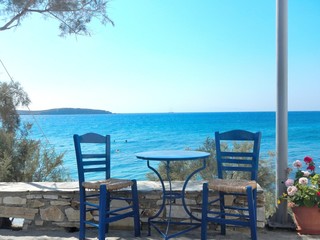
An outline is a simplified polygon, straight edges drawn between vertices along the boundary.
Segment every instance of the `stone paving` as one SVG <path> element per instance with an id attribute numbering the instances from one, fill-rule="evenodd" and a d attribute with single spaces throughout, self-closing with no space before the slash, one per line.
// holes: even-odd
<path id="1" fill-rule="evenodd" d="M 3 240 L 74 240 L 78 239 L 78 232 L 56 231 L 35 231 L 27 230 L 15 231 L 3 229 L 0 229 L 0 239 Z M 307 235 L 299 236 L 294 230 L 278 229 L 269 230 L 264 228 L 258 230 L 258 240 L 281 240 L 299 240 L 320 239 L 320 235 Z M 133 231 L 111 230 L 106 240 L 158 240 L 162 239 L 159 234 L 153 231 L 151 236 L 147 236 L 147 231 L 142 231 L 141 237 L 133 237 Z M 250 235 L 248 229 L 243 229 L 239 230 L 227 229 L 227 235 L 223 236 L 216 231 L 209 231 L 208 240 L 214 239 L 223 240 L 232 239 L 243 240 L 250 239 Z M 173 239 L 184 240 L 190 239 L 195 240 L 200 239 L 200 233 L 199 229 L 197 229 Z M 92 240 L 96 239 L 97 231 L 92 229 L 88 231 L 88 239 Z"/>

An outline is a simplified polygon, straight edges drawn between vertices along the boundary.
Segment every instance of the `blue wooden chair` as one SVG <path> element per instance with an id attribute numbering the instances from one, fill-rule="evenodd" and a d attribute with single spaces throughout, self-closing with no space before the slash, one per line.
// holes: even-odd
<path id="1" fill-rule="evenodd" d="M 220 224 L 221 230 L 221 234 L 226 235 L 226 225 L 241 226 L 249 227 L 251 231 L 251 239 L 256 240 L 257 236 L 256 226 L 257 226 L 256 204 L 257 192 L 257 182 L 259 154 L 260 148 L 261 136 L 260 132 L 254 133 L 241 130 L 235 130 L 222 133 L 215 132 L 216 154 L 218 174 L 218 179 L 213 179 L 208 182 L 203 184 L 202 214 L 201 233 L 201 240 L 207 239 L 207 228 L 208 222 L 212 222 L 216 224 Z M 244 205 L 234 204 L 225 206 L 225 195 L 232 195 L 235 197 L 244 196 L 248 204 Z M 252 151 L 246 152 L 231 151 L 227 146 L 236 143 L 246 143 L 252 144 Z M 218 191 L 218 198 L 209 200 L 209 191 Z M 248 180 L 244 179 L 245 173 L 248 175 Z M 238 179 L 233 179 L 237 174 Z M 230 174 L 234 177 L 230 178 Z"/>
<path id="2" fill-rule="evenodd" d="M 98 235 L 99 240 L 105 239 L 105 235 L 108 231 L 109 223 L 114 222 L 129 217 L 133 217 L 134 223 L 134 228 L 135 236 L 140 236 L 140 223 L 138 197 L 137 186 L 136 180 L 131 180 L 115 179 L 110 177 L 110 135 L 103 136 L 95 133 L 88 133 L 80 136 L 76 134 L 73 136 L 77 162 L 79 182 L 80 198 L 80 226 L 79 239 L 84 240 L 85 238 L 86 224 L 93 226 L 98 228 Z M 112 196 L 112 192 L 125 188 L 131 188 L 131 192 L 130 197 L 118 197 Z M 110 203 L 112 199 L 122 200 L 128 203 L 122 207 L 114 209 L 110 208 Z M 88 212 L 93 213 L 93 211 L 99 212 L 99 220 L 98 222 L 93 219 L 87 219 L 90 214 L 87 215 Z M 90 176 L 97 176 L 98 174 L 102 174 L 102 180 L 96 181 L 89 181 Z"/>

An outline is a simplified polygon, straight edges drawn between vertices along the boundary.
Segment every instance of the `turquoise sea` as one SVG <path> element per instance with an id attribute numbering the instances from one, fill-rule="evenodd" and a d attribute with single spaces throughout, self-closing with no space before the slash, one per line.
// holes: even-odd
<path id="1" fill-rule="evenodd" d="M 33 123 L 32 138 L 41 140 L 44 144 L 48 143 L 55 148 L 57 152 L 65 152 L 64 163 L 66 168 L 70 173 L 72 179 L 77 180 L 77 173 L 72 134 L 83 134 L 89 132 L 96 132 L 102 134 L 110 134 L 112 142 L 112 177 L 134 178 L 138 180 L 145 180 L 148 169 L 145 161 L 136 158 L 134 153 L 151 150 L 179 150 L 188 148 L 195 150 L 202 146 L 207 137 L 214 138 L 214 131 L 225 131 L 235 129 L 243 129 L 251 131 L 262 131 L 261 159 L 269 159 L 268 155 L 269 151 L 275 152 L 275 129 L 276 125 L 275 118 L 275 112 L 229 112 L 227 113 L 165 113 L 143 114 L 117 114 L 95 115 L 38 115 L 34 116 L 26 115 L 21 116 L 22 120 Z M 300 159 L 309 154 L 318 164 L 320 153 L 320 112 L 289 112 L 289 125 L 288 136 L 289 140 L 288 163 L 291 164 L 295 159 Z M 270 166 L 275 167 L 275 160 L 270 160 Z"/>

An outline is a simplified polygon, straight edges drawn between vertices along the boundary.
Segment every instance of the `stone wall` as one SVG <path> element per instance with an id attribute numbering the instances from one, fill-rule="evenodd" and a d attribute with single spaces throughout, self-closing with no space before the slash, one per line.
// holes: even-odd
<path id="1" fill-rule="evenodd" d="M 21 183 L 12 183 L 0 182 L 0 217 L 11 217 L 24 219 L 23 229 L 56 229 L 68 227 L 79 227 L 79 194 L 77 182 L 43 182 Z M 148 217 L 154 215 L 158 210 L 162 202 L 162 194 L 160 182 L 146 181 L 138 181 L 139 200 L 141 221 L 143 227 L 147 222 Z M 189 211 L 196 216 L 200 216 L 202 182 L 189 182 L 186 192 L 186 201 Z M 172 215 L 177 220 L 186 221 L 190 221 L 188 216 L 182 206 L 181 199 L 177 199 L 173 202 L 172 209 Z M 265 214 L 263 189 L 258 189 L 258 227 L 264 227 L 265 223 Z M 127 228 L 133 225 L 133 220 L 129 218 L 113 223 L 111 227 L 120 228 Z M 173 191 L 181 191 L 183 182 L 174 182 L 172 185 Z M 166 207 L 163 212 L 159 217 L 163 218 L 167 217 L 168 211 Z M 111 204 L 111 208 L 120 205 L 119 201 L 114 200 Z M 228 203 L 241 202 L 241 199 L 228 199 Z M 94 211 L 88 218 L 99 218 Z M 129 194 L 127 190 L 115 193 L 118 194 Z M 212 193 L 213 197 L 217 193 Z"/>

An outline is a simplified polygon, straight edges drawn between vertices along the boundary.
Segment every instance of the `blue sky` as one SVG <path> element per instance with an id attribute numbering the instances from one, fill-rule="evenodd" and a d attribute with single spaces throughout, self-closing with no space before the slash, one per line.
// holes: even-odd
<path id="1" fill-rule="evenodd" d="M 102 109 L 118 113 L 249 111 L 275 111 L 276 107 L 276 0 L 204 0 L 200 1 L 182 0 L 113 0 L 109 2 L 108 15 L 115 22 L 115 26 L 92 23 L 90 27 L 92 31 L 92 37 L 74 36 L 63 38 L 58 36 L 58 22 L 49 19 L 45 20 L 37 15 L 25 19 L 20 27 L 14 30 L 0 32 L 0 57 L 15 81 L 19 81 L 31 99 L 30 109 L 35 110 L 68 107 Z M 289 110 L 320 110 L 320 0 L 289 0 L 289 98 L 288 102 Z M 5 71 L 0 66 L 0 81 L 8 81 Z"/>

